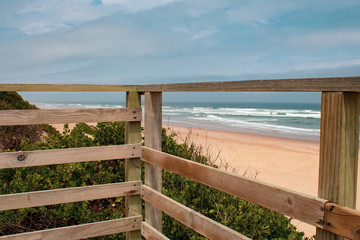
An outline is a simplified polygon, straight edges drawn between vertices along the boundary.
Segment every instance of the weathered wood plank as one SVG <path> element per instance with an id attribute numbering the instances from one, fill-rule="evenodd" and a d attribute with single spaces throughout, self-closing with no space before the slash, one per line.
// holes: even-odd
<path id="1" fill-rule="evenodd" d="M 359 130 L 359 123 L 360 93 L 328 92 L 322 93 L 321 106 L 320 148 L 319 187 L 318 196 L 327 199 L 332 202 L 352 208 L 356 208 L 356 196 L 357 184 L 358 162 Z M 317 239 L 321 240 L 326 239 L 340 239 L 335 235 L 320 229 L 317 229 Z"/>
<path id="2" fill-rule="evenodd" d="M 102 236 L 124 232 L 129 231 L 139 230 L 141 228 L 142 216 L 133 216 L 135 217 L 130 217 L 100 222 L 91 223 L 73 226 L 51 229 L 39 231 L 6 236 L 0 236 L 0 239 L 5 240 L 39 240 L 37 239 L 46 240 L 68 240 L 83 239 L 93 237 Z"/>
<path id="3" fill-rule="evenodd" d="M 162 93 L 160 92 L 155 93 L 147 92 L 145 94 L 145 146 L 161 151 L 162 147 Z M 151 164 L 145 163 L 145 184 L 159 192 L 163 191 L 162 190 L 162 169 L 158 167 Z M 161 232 L 162 230 L 162 212 L 148 203 L 145 203 L 145 222 L 149 223 L 154 228 Z"/>
<path id="4" fill-rule="evenodd" d="M 210 91 L 214 92 L 231 91 L 263 91 L 270 92 L 274 91 L 287 92 L 311 92 L 334 91 L 339 91 L 360 92 L 360 76 L 355 76 L 353 77 L 319 78 L 291 79 L 260 80 L 246 81 L 209 82 L 188 83 L 168 84 L 142 85 L 75 85 L 55 84 L 0 84 L 0 91 L 39 91 L 74 92 L 124 92 L 130 91 L 151 92 L 162 91 L 166 92 L 171 91 Z"/>
<path id="5" fill-rule="evenodd" d="M 0 126 L 9 125 L 19 125 L 42 124 L 70 123 L 89 122 L 102 122 L 125 121 L 141 121 L 142 115 L 140 108 L 127 109 L 115 108 L 104 108 L 102 109 L 50 109 L 28 110 L 0 110 Z"/>
<path id="6" fill-rule="evenodd" d="M 141 225 L 141 233 L 144 238 L 148 240 L 167 240 L 170 238 L 168 238 L 156 229 L 152 227 L 152 226 L 145 222 L 142 222 Z"/>
<path id="7" fill-rule="evenodd" d="M 136 195 L 140 194 L 141 181 L 130 181 L 132 182 L 127 182 L 107 184 L 90 186 L 69 188 L 58 189 L 52 190 L 21 193 L 14 194 L 0 195 L 0 211 L 14 209 L 34 207 L 43 206 L 66 203 L 84 201 L 88 201 L 98 199 L 117 197 L 131 195 Z"/>
<path id="8" fill-rule="evenodd" d="M 309 196 L 298 193 L 268 184 L 231 173 L 218 169 L 164 153 L 146 147 L 142 147 L 142 160 L 191 179 L 206 185 L 254 203 L 281 213 L 312 225 L 322 227 L 324 213 L 322 210 L 327 200 Z"/>
<path id="9" fill-rule="evenodd" d="M 134 181 L 141 180 L 141 169 L 142 163 L 140 158 L 134 158 L 130 159 L 125 159 L 125 177 L 126 181 Z M 128 144 L 137 144 L 141 143 L 141 124 L 140 120 L 135 122 L 126 122 L 125 141 Z M 142 202 L 140 196 L 127 196 L 125 201 L 126 209 L 126 215 L 129 216 L 140 215 L 142 210 Z M 141 108 L 141 95 L 137 92 L 132 91 L 127 93 L 126 98 L 126 104 L 127 108 Z M 132 240 L 136 240 L 141 239 L 141 231 L 133 231 L 131 232 L 127 232 L 127 239 Z"/>
<path id="10" fill-rule="evenodd" d="M 0 91 L 19 91 L 23 92 L 27 91 L 38 92 L 117 92 L 136 91 L 138 86 L 132 85 L 98 85 L 66 84 L 0 84 Z"/>
<path id="11" fill-rule="evenodd" d="M 324 229 L 326 230 L 351 239 L 360 239 L 360 212 L 350 208 L 345 207 L 332 203 L 327 203 L 325 209 L 325 220 Z"/>
<path id="12" fill-rule="evenodd" d="M 107 160 L 131 158 L 138 158 L 141 154 L 141 144 L 128 144 L 126 145 L 105 146 L 95 147 L 72 148 L 66 149 L 43 150 L 37 151 L 12 152 L 0 153 L 0 169 L 7 168 L 12 168 L 36 166 L 60 164 L 83 162 Z"/>
<path id="13" fill-rule="evenodd" d="M 185 206 L 162 194 L 154 190 L 147 186 L 143 185 L 141 192 L 141 196 L 145 201 L 150 203 L 178 221 L 182 223 L 192 229 L 204 236 L 210 239 L 221 239 L 226 240 L 241 239 L 248 240 L 249 238 L 209 218 L 204 216 L 197 212 Z"/>
<path id="14" fill-rule="evenodd" d="M 288 79 L 264 80 L 240 81 L 210 82 L 187 83 L 169 84 L 141 85 L 138 87 L 138 91 L 143 92 L 154 92 L 158 91 L 169 92 L 236 92 L 240 91 L 247 92 L 247 91 L 254 92 L 311 92 L 334 91 L 339 91 L 360 92 L 360 76 L 355 77 L 347 77 L 325 78 Z"/>

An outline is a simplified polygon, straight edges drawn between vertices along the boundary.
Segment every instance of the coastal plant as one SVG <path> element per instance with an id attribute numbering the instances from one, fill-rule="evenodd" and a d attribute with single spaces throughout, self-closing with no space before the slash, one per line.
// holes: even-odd
<path id="1" fill-rule="evenodd" d="M 225 193 L 167 171 L 163 171 L 163 193 L 169 197 L 220 223 L 253 239 L 307 239 L 302 232 L 297 232 L 296 227 L 291 224 L 291 219 L 277 212 L 267 209 Z M 209 155 L 205 157 L 201 154 L 205 149 L 189 140 L 190 136 L 183 138 L 180 136 L 182 143 L 176 141 L 177 134 L 170 130 L 170 134 L 166 134 L 166 130 L 163 128 L 162 141 L 163 151 L 170 154 L 196 161 L 203 164 L 209 164 L 208 157 L 212 157 L 210 161 L 216 167 L 214 159 L 219 160 L 219 155 Z M 192 230 L 178 222 L 164 213 L 163 224 L 163 229 L 170 239 L 205 239 L 197 234 Z M 225 160 L 220 159 L 221 164 L 226 166 Z"/>
<path id="2" fill-rule="evenodd" d="M 112 160 L 110 161 L 63 164 L 46 166 L 11 169 L 4 169 L 0 171 L 0 178 L 2 182 L 0 189 L 1 194 L 6 194 L 54 189 L 120 182 L 124 181 L 124 160 Z M 63 204 L 33 208 L 4 211 L 0 213 L 0 235 L 4 235 L 17 233 L 65 226 L 124 217 L 124 197 L 113 198 Z M 21 147 L 22 151 L 66 148 L 96 146 L 100 143 L 82 131 L 83 127 L 82 125 L 77 126 L 71 131 L 66 123 L 63 132 L 44 137 L 44 141 L 32 144 L 27 140 L 22 142 Z M 123 237 L 123 233 L 117 235 L 104 237 L 104 239 L 118 239 Z M 111 144 L 114 140 L 111 137 L 100 140 L 104 143 Z M 118 123 L 104 123 L 115 129 Z M 118 139 L 118 144 L 123 144 L 120 139 Z M 102 128 L 104 124 L 100 124 Z"/>
<path id="3" fill-rule="evenodd" d="M 32 143 L 36 142 L 41 140 L 41 136 L 45 129 L 43 129 L 42 125 L 29 125 L 25 126 L 0 126 L 0 151 L 3 151 L 7 149 L 13 149 L 17 151 L 21 149 L 20 145 L 22 141 L 27 139 Z M 24 101 L 22 97 L 16 92 L 10 92 L 0 91 L 0 110 L 11 110 L 34 109 L 39 109 L 34 105 L 33 105 L 26 101 Z"/>
<path id="4" fill-rule="evenodd" d="M 290 220 L 283 215 L 242 200 L 165 170 L 163 174 L 164 181 L 163 190 L 164 194 L 189 207 L 221 223 L 254 239 L 302 239 L 303 233 L 297 233 L 295 227 L 290 224 Z M 43 190 L 70 187 L 117 182 L 124 180 L 124 162 L 119 160 L 111 161 L 69 164 L 13 169 L 7 169 L 0 171 L 0 178 L 4 180 L 0 190 L 2 194 Z M 123 198 L 108 199 L 56 205 L 52 206 L 5 211 L 0 214 L 1 219 L 0 230 L 1 234 L 8 234 L 19 232 L 65 226 L 122 217 L 124 217 Z M 64 124 L 64 131 L 45 138 L 45 142 L 38 142 L 32 145 L 27 141 L 22 142 L 22 150 L 29 150 L 63 148 L 105 145 L 110 144 L 124 144 L 123 134 L 119 134 L 116 138 L 106 133 L 110 130 L 124 132 L 124 123 L 100 123 L 93 129 L 95 132 L 92 138 L 80 129 L 84 127 L 80 125 L 71 130 Z M 175 139 L 175 133 L 167 134 L 163 128 L 162 137 L 162 151 L 208 165 L 208 159 L 202 156 L 197 145 L 186 143 L 178 144 Z M 164 234 L 173 239 L 205 239 L 203 237 L 164 214 L 163 224 Z M 113 235 L 105 238 L 121 239 L 123 235 Z"/>
<path id="5" fill-rule="evenodd" d="M 163 171 L 163 193 L 177 201 L 253 239 L 303 239 L 304 234 L 297 232 L 295 227 L 290 223 L 290 219 L 279 213 L 261 207 L 167 171 Z M 55 165 L 35 167 L 8 169 L 0 170 L 0 194 L 6 194 L 101 184 L 124 181 L 124 160 L 113 160 L 111 161 L 104 161 Z M 14 210 L 0 212 L 0 235 L 4 235 L 79 224 L 124 217 L 124 197 L 105 199 Z M 43 136 L 42 140 L 34 143 L 29 140 L 23 140 L 19 148 L 23 151 L 98 146 L 120 144 L 124 144 L 125 130 L 125 124 L 118 122 L 112 123 L 99 123 L 95 126 L 89 126 L 85 124 L 78 124 L 71 130 L 66 123 L 61 133 L 49 126 L 47 136 Z M 175 132 L 162 130 L 162 148 L 164 152 L 215 167 L 223 167 L 227 164 L 216 155 L 206 154 L 206 148 L 193 144 L 189 139 L 180 143 L 175 139 L 179 137 Z M 172 218 L 164 214 L 163 221 L 163 233 L 171 239 L 206 239 Z M 116 234 L 96 239 L 124 239 L 124 234 Z"/>

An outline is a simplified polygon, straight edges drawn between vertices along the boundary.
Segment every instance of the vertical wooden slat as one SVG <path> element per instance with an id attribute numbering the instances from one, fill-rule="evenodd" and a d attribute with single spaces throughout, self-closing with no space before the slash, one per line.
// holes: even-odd
<path id="1" fill-rule="evenodd" d="M 319 188 L 318 193 L 319 197 L 327 199 L 335 203 L 343 205 L 352 208 L 356 208 L 356 195 L 358 163 L 359 133 L 359 107 L 360 93 L 330 92 L 323 92 L 321 100 L 321 121 L 320 144 L 320 160 L 319 183 Z M 344 238 L 318 228 L 316 238 L 317 240 L 340 239 Z M 325 217 L 325 225 L 332 226 Z"/>
<path id="2" fill-rule="evenodd" d="M 162 92 L 146 92 L 145 95 L 145 146 L 161 151 L 162 147 Z M 157 191 L 162 193 L 162 170 L 161 168 L 145 162 L 145 184 Z M 160 232 L 162 231 L 162 212 L 158 209 L 148 203 L 145 203 L 145 221 Z"/>
<path id="3" fill-rule="evenodd" d="M 140 158 L 135 158 L 131 159 L 125 159 L 125 181 L 132 181 L 141 180 L 141 162 Z M 137 122 L 127 122 L 126 127 L 125 140 L 127 144 L 141 143 L 141 122 L 139 121 Z M 141 215 L 141 197 L 137 195 L 138 196 L 127 196 L 126 201 L 126 212 L 127 216 L 132 216 Z M 126 98 L 126 104 L 127 108 L 141 108 L 141 96 L 138 92 L 132 91 L 127 93 Z M 131 240 L 137 239 L 141 239 L 141 231 L 133 231 L 131 232 L 127 232 L 126 237 Z"/>

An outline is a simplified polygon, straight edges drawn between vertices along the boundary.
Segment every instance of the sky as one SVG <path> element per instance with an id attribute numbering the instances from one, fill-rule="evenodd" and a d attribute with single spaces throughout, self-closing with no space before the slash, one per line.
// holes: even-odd
<path id="1" fill-rule="evenodd" d="M 0 0 L 0 83 L 15 83 L 139 84 L 262 79 L 315 77 L 360 76 L 360 0 L 271 0 L 137 0 Z M 312 95 L 311 100 L 318 101 L 318 95 Z M 304 95 L 298 94 L 300 100 Z"/>

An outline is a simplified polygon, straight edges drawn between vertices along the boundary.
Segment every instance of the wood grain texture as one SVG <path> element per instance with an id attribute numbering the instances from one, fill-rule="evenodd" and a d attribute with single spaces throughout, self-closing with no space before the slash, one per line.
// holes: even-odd
<path id="1" fill-rule="evenodd" d="M 125 181 L 134 181 L 141 180 L 141 171 L 142 163 L 140 158 L 125 159 Z M 125 142 L 128 144 L 140 144 L 142 139 L 141 134 L 141 121 L 135 122 L 127 122 L 125 132 Z M 140 196 L 127 196 L 125 203 L 126 212 L 126 216 L 131 216 L 140 215 L 142 210 L 142 202 Z M 127 92 L 126 99 L 126 104 L 127 108 L 141 108 L 141 97 L 140 93 L 133 91 Z M 127 232 L 126 237 L 130 240 L 141 240 L 141 231 L 133 231 L 131 232 Z"/>
<path id="2" fill-rule="evenodd" d="M 359 122 L 359 104 L 360 94 L 356 93 L 330 92 L 322 93 L 321 108 L 320 146 L 319 188 L 318 196 L 324 198 L 341 205 L 352 208 L 356 207 L 357 174 L 358 170 Z M 317 239 L 321 240 L 326 239 L 342 239 L 342 238 L 318 228 L 317 233 Z"/>
<path id="3" fill-rule="evenodd" d="M 143 237 L 147 240 L 169 240 L 169 238 L 168 238 L 156 229 L 152 227 L 152 226 L 145 222 L 142 222 L 141 225 L 141 233 Z"/>
<path id="4" fill-rule="evenodd" d="M 28 110 L 0 110 L 0 126 L 13 125 L 47 124 L 66 123 L 95 122 L 103 122 L 126 121 L 141 121 L 142 115 L 140 108 L 127 109 L 115 108 L 106 108 L 102 109 L 50 109 Z"/>
<path id="5" fill-rule="evenodd" d="M 161 151 L 162 147 L 162 93 L 160 92 L 154 93 L 150 92 L 146 92 L 145 95 L 145 146 Z M 145 184 L 158 192 L 162 192 L 162 170 L 161 168 L 151 164 L 145 163 Z M 162 212 L 148 203 L 145 203 L 145 222 L 149 223 L 154 228 L 161 232 L 162 230 Z"/>
<path id="6" fill-rule="evenodd" d="M 129 231 L 139 230 L 141 228 L 142 216 L 133 216 L 135 217 L 130 217 L 100 222 L 91 223 L 73 226 L 51 229 L 39 231 L 6 236 L 0 236 L 0 240 L 55 240 L 68 240 L 83 239 L 92 237 L 103 236 L 118 233 Z"/>
<path id="7" fill-rule="evenodd" d="M 220 92 L 227 91 L 246 91 L 287 92 L 311 92 L 334 91 L 339 91 L 360 92 L 360 76 L 355 76 L 353 77 L 319 78 L 291 79 L 262 80 L 244 81 L 207 82 L 189 83 L 166 84 L 144 85 L 88 85 L 40 84 L 0 84 L 0 91 L 45 91 L 49 92 L 53 91 L 58 92 L 128 92 L 132 91 L 147 92 L 153 92 L 162 91 L 166 92 L 185 91 L 185 92 L 190 91 L 196 92 L 203 91 Z"/>
<path id="8" fill-rule="evenodd" d="M 7 168 L 12 168 L 36 166 L 71 163 L 95 161 L 119 159 L 132 158 L 136 158 L 140 157 L 141 153 L 141 144 L 128 144 L 126 145 L 105 146 L 95 147 L 72 148 L 66 149 L 43 150 L 37 151 L 12 152 L 0 153 L 0 169 Z M 20 158 L 24 160 L 21 161 L 17 160 Z"/>
<path id="9" fill-rule="evenodd" d="M 154 190 L 147 186 L 143 185 L 141 192 L 141 196 L 145 201 L 150 203 L 178 221 L 182 223 L 200 234 L 210 239 L 217 239 L 228 240 L 241 239 L 248 240 L 249 238 L 211 219 L 206 217 L 195 211 L 185 206 L 162 194 Z"/>
<path id="10" fill-rule="evenodd" d="M 69 188 L 60 189 L 52 190 L 31 192 L 14 194 L 0 195 L 0 211 L 14 209 L 34 207 L 74 202 L 85 201 L 131 195 L 135 195 L 140 194 L 141 181 L 133 181 L 131 182 L 127 182 L 107 184 L 90 186 Z"/>
<path id="11" fill-rule="evenodd" d="M 316 226 L 322 227 L 324 213 L 322 210 L 327 200 L 309 196 L 298 193 L 248 178 L 231 173 L 218 169 L 164 153 L 146 147 L 142 147 L 142 160 L 149 163 L 156 165 L 162 168 L 214 188 L 262 206 L 276 211 L 291 217 L 310 224 Z"/>
<path id="12" fill-rule="evenodd" d="M 295 79 L 258 80 L 246 81 L 209 82 L 188 83 L 168 84 L 142 85 L 138 86 L 138 91 L 143 92 L 154 92 L 158 91 L 169 92 L 243 92 L 251 91 L 249 92 L 311 92 L 334 91 L 339 91 L 360 92 L 360 76 L 355 77 L 348 77 L 326 78 L 317 78 Z"/>
<path id="13" fill-rule="evenodd" d="M 327 203 L 325 209 L 325 220 L 324 229 L 348 238 L 353 239 L 360 240 L 360 212 L 350 208 L 345 207 L 332 203 Z"/>
<path id="14" fill-rule="evenodd" d="M 27 91 L 38 92 L 91 92 L 120 92 L 133 91 L 137 91 L 137 86 L 133 85 L 99 85 L 65 84 L 0 84 L 0 91 L 18 91 L 23 92 Z"/>

